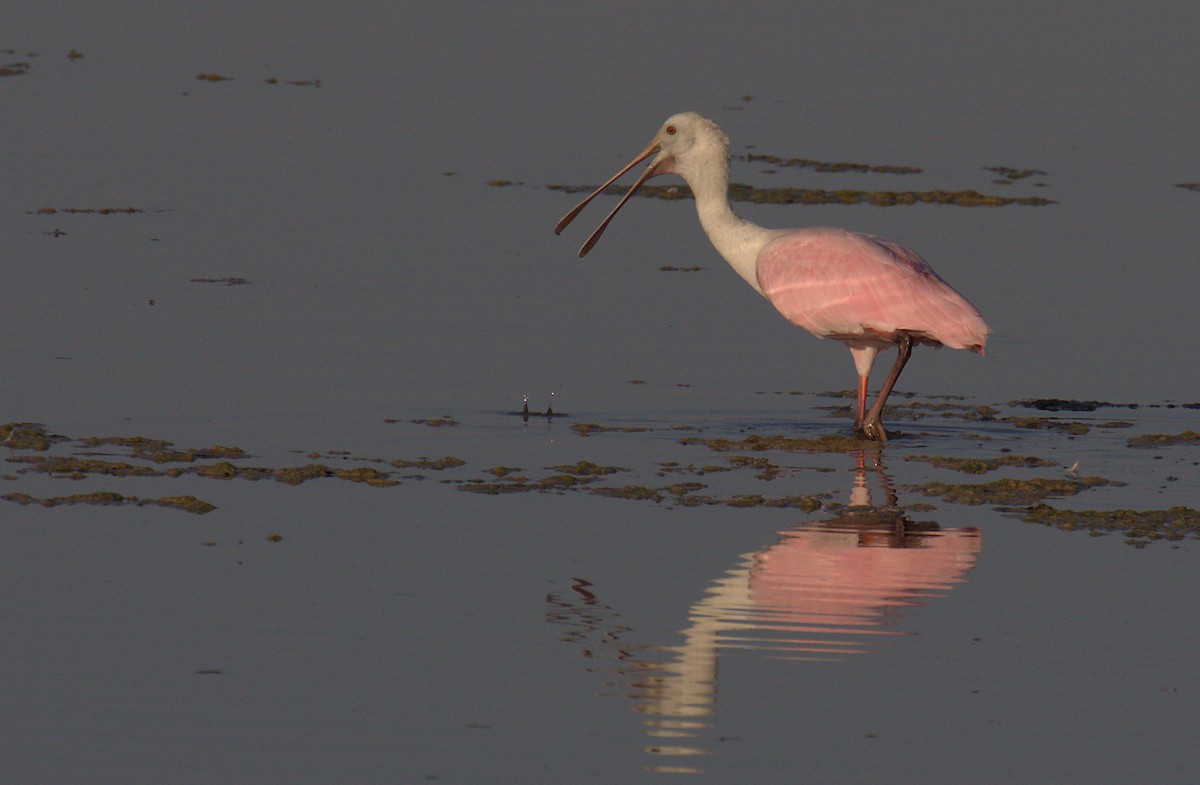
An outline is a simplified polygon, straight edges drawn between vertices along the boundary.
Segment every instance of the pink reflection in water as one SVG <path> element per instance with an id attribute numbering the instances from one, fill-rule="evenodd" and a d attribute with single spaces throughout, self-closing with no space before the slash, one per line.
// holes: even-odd
<path id="1" fill-rule="evenodd" d="M 748 577 L 748 600 L 758 627 L 846 634 L 868 632 L 870 627 L 891 623 L 896 608 L 923 604 L 925 599 L 941 596 L 962 580 L 973 566 L 981 543 L 975 529 L 913 530 L 898 520 L 893 527 L 880 526 L 881 521 L 858 521 L 849 519 L 795 528 L 781 533 L 781 541 L 754 556 Z"/>
<path id="2" fill-rule="evenodd" d="M 571 595 L 550 594 L 548 620 L 570 627 L 563 640 L 582 645 L 593 671 L 616 671 L 605 683 L 635 702 L 635 709 L 646 716 L 645 731 L 655 741 L 645 752 L 673 758 L 705 755 L 707 749 L 693 742 L 710 726 L 706 718 L 715 712 L 719 653 L 739 649 L 783 659 L 827 661 L 870 652 L 869 641 L 881 636 L 905 634 L 897 627 L 901 610 L 942 596 L 967 578 L 982 544 L 975 528 L 943 529 L 937 523 L 913 521 L 898 507 L 895 490 L 876 457 L 869 468 L 860 454 L 849 504 L 838 517 L 799 525 L 779 533 L 777 541 L 758 552 L 741 556 L 736 565 L 714 580 L 690 609 L 681 645 L 631 645 L 623 640 L 633 631 L 616 622 L 620 614 L 597 599 L 589 582 L 577 579 Z M 872 506 L 869 479 L 877 480 L 887 498 L 884 507 Z M 676 762 L 665 767 L 672 771 L 700 771 Z"/>

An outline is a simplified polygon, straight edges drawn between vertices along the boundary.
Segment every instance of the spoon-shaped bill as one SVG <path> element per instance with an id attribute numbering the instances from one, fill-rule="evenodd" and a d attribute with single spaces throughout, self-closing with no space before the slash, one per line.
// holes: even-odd
<path id="1" fill-rule="evenodd" d="M 579 252 L 579 258 L 583 258 L 598 241 L 608 225 L 622 207 L 640 188 L 648 179 L 656 174 L 654 166 L 650 166 L 643 172 L 604 220 L 589 237 L 582 246 Z"/>
<path id="2" fill-rule="evenodd" d="M 651 144 L 636 157 L 603 184 L 590 194 L 559 220 L 555 227 L 555 233 L 560 234 L 592 200 L 618 179 L 639 163 L 659 151 L 658 144 Z M 608 224 L 619 209 L 655 171 L 652 165 L 638 179 L 617 206 L 594 233 L 589 237 L 578 255 L 582 258 L 593 247 Z"/>

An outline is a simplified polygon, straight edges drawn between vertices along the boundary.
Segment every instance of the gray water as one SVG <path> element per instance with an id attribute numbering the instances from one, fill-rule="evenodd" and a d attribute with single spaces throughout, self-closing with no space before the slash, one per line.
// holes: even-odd
<path id="1" fill-rule="evenodd" d="M 918 485 L 1038 478 L 1102 477 L 1115 483 L 1045 503 L 1077 510 L 1197 508 L 1197 446 L 1132 449 L 1129 437 L 1200 430 L 1192 324 L 1198 285 L 1195 233 L 1200 173 L 1195 95 L 1200 13 L 1191 3 L 1139 6 L 1137 25 L 1120 3 L 914 9 L 890 4 L 516 8 L 418 4 L 179 6 L 27 3 L 4 13 L 0 51 L 5 186 L 0 192 L 5 296 L 1 423 L 37 423 L 66 438 L 43 452 L 8 441 L 0 494 L 50 499 L 103 492 L 144 500 L 191 495 L 216 507 L 203 515 L 151 504 L 3 504 L 2 775 L 9 782 L 493 782 L 732 781 L 876 783 L 1194 782 L 1200 721 L 1195 543 L 1058 531 L 996 509 L 924 496 Z M 1054 200 L 1042 207 L 737 205 L 741 215 L 768 226 L 837 224 L 912 245 L 984 312 L 994 331 L 985 357 L 919 348 L 899 386 L 915 403 L 994 407 L 997 419 L 895 419 L 904 436 L 875 453 L 719 452 L 680 439 L 845 434 L 844 400 L 823 395 L 854 383 L 846 350 L 788 326 L 721 262 L 698 228 L 691 201 L 635 200 L 584 263 L 574 251 L 614 202 L 602 198 L 560 238 L 551 227 L 579 198 L 545 186 L 598 184 L 643 147 L 666 115 L 690 108 L 715 119 L 735 152 L 921 168 L 919 175 L 827 173 L 734 160 L 733 180 L 768 189 L 957 190 Z M 375 469 L 397 484 L 376 488 L 330 476 L 295 484 L 195 475 L 218 457 L 156 462 L 127 444 L 84 442 L 114 436 L 167 440 L 179 448 L 240 447 L 234 467 Z M 819 509 L 699 504 L 661 489 L 653 499 L 605 498 L 590 487 L 657 487 L 695 481 L 710 498 L 814 496 Z M 578 487 L 483 495 L 459 487 L 512 481 L 487 470 L 505 465 L 536 482 L 582 460 L 620 469 Z M 1039 456 L 1053 465 L 968 476 L 906 457 Z M 153 476 L 28 471 L 46 456 L 138 465 Z M 1032 397 L 1139 405 L 1046 413 L 1008 403 Z M 1024 428 L 1001 418 L 1032 415 L 1088 424 L 1087 434 Z M 770 459 L 782 472 L 767 481 L 729 456 Z M 459 468 L 398 468 L 390 460 L 461 458 Z M 523 396 L 540 412 L 553 395 L 558 418 L 518 418 Z M 1004 185 L 992 166 L 1044 171 Z M 640 430 L 580 434 L 578 423 Z"/>

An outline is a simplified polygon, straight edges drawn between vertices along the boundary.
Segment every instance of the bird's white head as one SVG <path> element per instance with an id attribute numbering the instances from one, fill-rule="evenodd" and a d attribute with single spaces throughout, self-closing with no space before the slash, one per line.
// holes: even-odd
<path id="1" fill-rule="evenodd" d="M 561 219 L 555 227 L 555 234 L 560 233 L 583 209 L 588 203 L 629 170 L 646 159 L 651 159 L 649 166 L 635 182 L 613 210 L 582 246 L 579 256 L 584 257 L 595 244 L 609 223 L 625 203 L 650 178 L 661 174 L 678 173 L 691 183 L 700 177 L 722 176 L 728 181 L 728 139 L 716 124 L 694 112 L 683 112 L 672 116 L 665 121 L 649 144 L 629 163 L 587 197 Z"/>
<path id="2" fill-rule="evenodd" d="M 657 153 L 651 164 L 654 175 L 676 172 L 689 180 L 702 172 L 710 170 L 715 166 L 721 166 L 728 172 L 729 140 L 716 124 L 694 112 L 684 112 L 669 117 L 656 134 L 648 149 L 654 149 Z"/>

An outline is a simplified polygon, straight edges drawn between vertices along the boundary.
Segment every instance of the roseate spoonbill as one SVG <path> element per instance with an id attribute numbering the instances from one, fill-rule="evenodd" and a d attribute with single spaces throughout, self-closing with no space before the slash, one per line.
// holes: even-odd
<path id="1" fill-rule="evenodd" d="M 772 303 L 787 320 L 821 338 L 832 338 L 845 344 L 851 352 L 858 375 L 855 434 L 884 442 L 887 438 L 880 413 L 916 343 L 967 349 L 982 355 L 990 329 L 978 311 L 964 297 L 940 278 L 923 258 L 905 246 L 873 236 L 835 228 L 769 230 L 739 218 L 730 207 L 727 194 L 730 174 L 728 139 L 715 123 L 691 111 L 670 116 L 642 152 L 559 221 L 554 230 L 558 235 L 592 199 L 636 165 L 649 158 L 651 163 L 580 249 L 580 259 L 590 251 L 621 207 L 651 177 L 671 173 L 681 175 L 693 191 L 700 224 L 716 249 L 742 278 Z M 870 411 L 866 411 L 868 378 L 879 351 L 895 345 L 899 354 Z"/>

